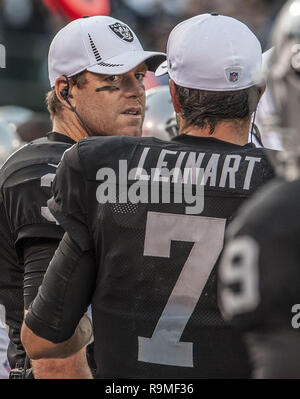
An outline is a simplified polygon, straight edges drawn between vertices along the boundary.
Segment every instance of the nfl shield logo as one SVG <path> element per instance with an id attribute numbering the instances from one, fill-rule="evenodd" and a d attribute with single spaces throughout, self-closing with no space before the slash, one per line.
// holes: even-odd
<path id="1" fill-rule="evenodd" d="M 239 78 L 239 73 L 237 72 L 230 72 L 229 77 L 229 81 L 235 83 L 233 82 L 237 82 Z"/>
<path id="2" fill-rule="evenodd" d="M 117 23 L 109 25 L 109 28 L 121 39 L 127 42 L 132 42 L 134 39 L 133 33 L 131 31 L 128 26 L 124 25 L 126 24 Z"/>

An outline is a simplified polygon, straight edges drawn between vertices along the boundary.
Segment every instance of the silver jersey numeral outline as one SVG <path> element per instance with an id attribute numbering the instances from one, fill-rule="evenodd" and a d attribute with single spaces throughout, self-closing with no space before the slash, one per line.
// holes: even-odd
<path id="1" fill-rule="evenodd" d="M 51 187 L 52 184 L 56 175 L 55 173 L 47 173 L 47 174 L 42 176 L 41 179 L 41 187 Z M 58 225 L 59 224 L 58 222 L 52 214 L 47 206 L 42 206 L 41 209 L 41 214 L 44 218 L 50 222 L 53 222 L 57 224 Z M 53 165 L 49 164 L 52 166 L 55 166 Z"/>
<path id="2" fill-rule="evenodd" d="M 260 301 L 259 284 L 259 247 L 256 241 L 250 236 L 240 236 L 229 242 L 225 248 L 220 264 L 219 273 L 219 278 L 221 283 L 220 294 L 220 307 L 224 318 L 230 320 L 233 316 L 247 312 L 253 311 L 258 305 Z M 241 289 L 236 292 L 231 288 L 235 284 L 239 284 Z"/>

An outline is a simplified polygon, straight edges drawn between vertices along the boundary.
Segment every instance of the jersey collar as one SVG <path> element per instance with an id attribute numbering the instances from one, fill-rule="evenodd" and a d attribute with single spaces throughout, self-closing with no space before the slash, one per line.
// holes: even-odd
<path id="1" fill-rule="evenodd" d="M 50 133 L 46 134 L 48 140 L 51 141 L 63 142 L 71 144 L 75 144 L 76 142 L 68 136 L 57 132 L 48 132 Z"/>
<path id="2" fill-rule="evenodd" d="M 200 146 L 212 148 L 217 148 L 217 149 L 221 147 L 225 148 L 229 148 L 233 149 L 234 148 L 238 149 L 245 148 L 256 148 L 254 144 L 253 143 L 249 143 L 243 146 L 220 140 L 215 138 L 205 137 L 194 136 L 192 135 L 180 134 L 172 139 L 171 141 L 179 142 L 189 144 L 194 144 L 198 146 L 200 145 Z"/>

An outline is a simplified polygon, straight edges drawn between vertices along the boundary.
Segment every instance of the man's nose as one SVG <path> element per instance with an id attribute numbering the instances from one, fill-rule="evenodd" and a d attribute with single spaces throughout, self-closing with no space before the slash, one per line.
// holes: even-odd
<path id="1" fill-rule="evenodd" d="M 135 78 L 130 78 L 126 81 L 124 91 L 126 96 L 131 97 L 142 97 L 145 93 L 145 91 L 143 83 Z"/>

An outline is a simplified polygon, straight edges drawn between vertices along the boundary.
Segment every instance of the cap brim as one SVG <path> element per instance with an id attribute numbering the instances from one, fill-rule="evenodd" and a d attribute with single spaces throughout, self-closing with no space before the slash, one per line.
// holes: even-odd
<path id="1" fill-rule="evenodd" d="M 263 68 L 266 67 L 270 60 L 270 59 L 272 56 L 275 49 L 276 48 L 272 47 L 266 51 L 262 54 L 262 64 Z"/>
<path id="2" fill-rule="evenodd" d="M 104 74 L 115 75 L 122 74 L 128 72 L 140 64 L 144 62 L 147 64 L 149 71 L 155 72 L 157 68 L 162 62 L 167 57 L 165 53 L 145 51 L 131 51 L 123 53 L 119 55 L 98 63 L 88 67 L 86 69 L 91 72 L 100 74 Z"/>
<path id="3" fill-rule="evenodd" d="M 266 84 L 270 73 L 270 66 L 272 58 L 275 48 L 273 47 L 263 53 L 262 56 L 262 66 L 260 75 L 257 80 L 258 85 L 262 86 Z"/>
<path id="4" fill-rule="evenodd" d="M 167 60 L 164 61 L 164 62 L 159 65 L 155 72 L 155 76 L 159 77 L 164 75 L 168 73 L 167 62 Z"/>

